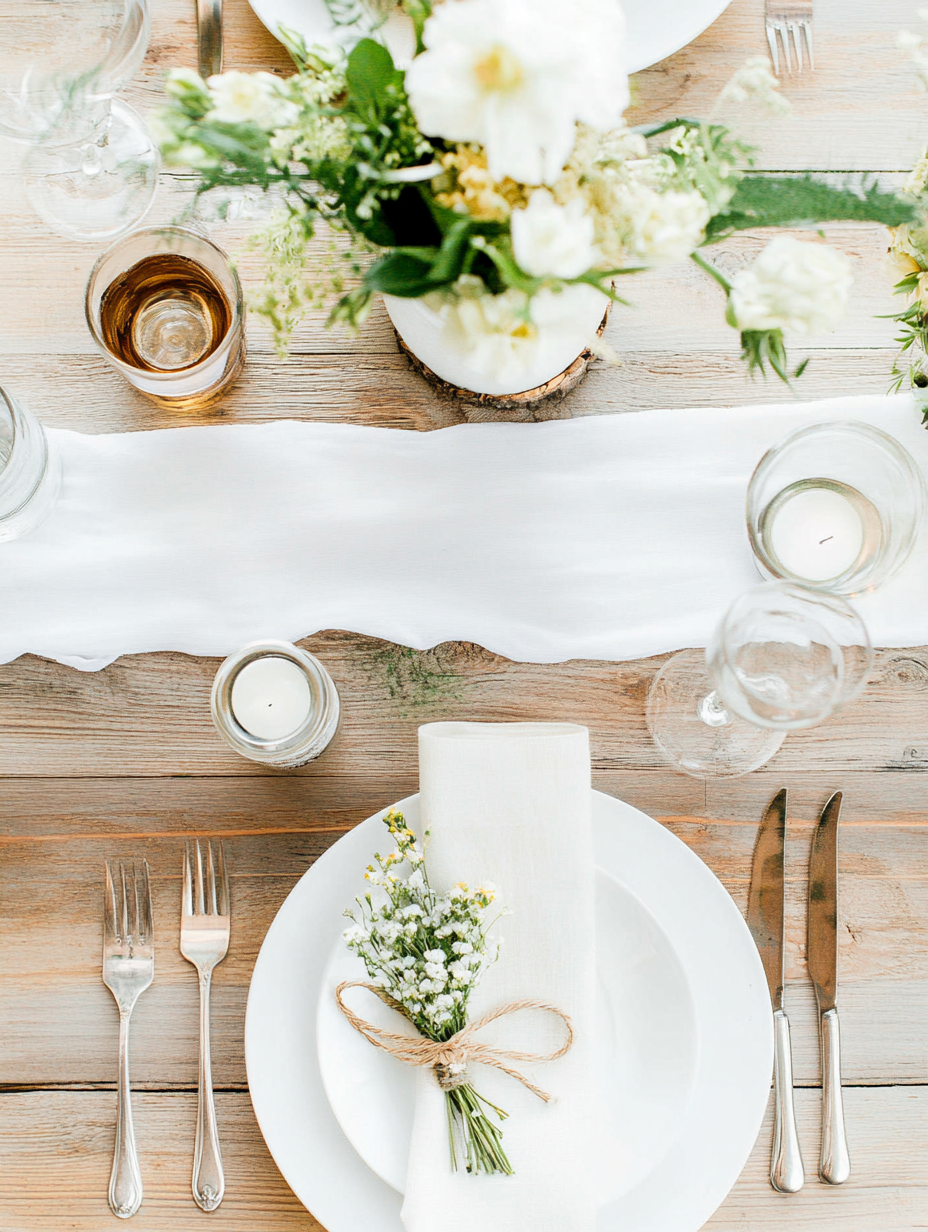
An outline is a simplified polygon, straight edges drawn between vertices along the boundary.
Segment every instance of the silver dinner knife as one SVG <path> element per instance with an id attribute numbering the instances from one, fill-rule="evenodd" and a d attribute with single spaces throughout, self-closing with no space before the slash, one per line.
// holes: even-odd
<path id="1" fill-rule="evenodd" d="M 223 50 L 222 43 L 222 0 L 197 0 L 198 62 L 200 76 L 205 79 L 222 71 Z"/>
<path id="2" fill-rule="evenodd" d="M 845 1133 L 841 1080 L 839 1024 L 836 1006 L 837 964 L 838 878 L 837 848 L 839 816 L 843 793 L 837 791 L 827 803 L 814 833 L 810 860 L 807 945 L 808 967 L 814 986 L 819 1015 L 823 1092 L 822 1138 L 819 1173 L 822 1180 L 835 1185 L 845 1182 L 849 1178 L 851 1168 Z"/>
<path id="3" fill-rule="evenodd" d="M 784 973 L 784 859 L 787 803 L 787 791 L 784 787 L 770 802 L 760 826 L 754 848 L 748 906 L 747 921 L 764 966 L 773 1010 L 775 1051 L 774 1060 L 775 1118 L 770 1174 L 771 1185 L 779 1192 L 792 1193 L 799 1191 L 804 1183 L 804 1169 L 795 1121 L 789 1021 L 783 1007 Z"/>

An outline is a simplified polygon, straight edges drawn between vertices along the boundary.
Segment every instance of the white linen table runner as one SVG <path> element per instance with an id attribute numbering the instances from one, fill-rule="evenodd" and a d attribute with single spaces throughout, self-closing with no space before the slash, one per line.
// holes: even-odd
<path id="1" fill-rule="evenodd" d="M 870 396 L 729 409 L 652 411 L 539 423 L 463 425 L 426 433 L 284 420 L 265 425 L 223 425 L 106 435 L 48 432 L 65 470 L 62 497 L 50 520 L 27 537 L 0 545 L 0 663 L 31 651 L 91 671 L 126 653 L 168 650 L 223 656 L 256 638 L 298 639 L 329 627 L 372 635 L 421 649 L 449 640 L 468 640 L 515 660 L 628 659 L 704 643 L 729 602 L 758 579 L 744 529 L 744 499 L 750 473 L 766 449 L 795 428 L 839 418 L 868 421 L 895 436 L 928 472 L 928 436 L 910 396 Z M 921 542 L 901 574 L 858 604 L 876 645 L 902 646 L 928 643 L 928 544 Z"/>
<path id="2" fill-rule="evenodd" d="M 593 1066 L 593 1027 L 595 995 L 594 888 L 588 729 L 570 724 L 448 723 L 428 724 L 419 728 L 420 829 L 429 831 L 425 854 L 431 884 L 445 892 L 461 880 L 473 887 L 495 882 L 502 902 L 511 912 L 497 926 L 503 938 L 498 962 L 487 970 L 469 1001 L 471 1020 L 510 1001 L 530 998 L 551 1002 L 570 1015 L 576 1035 L 567 1056 L 537 1068 L 521 1062 L 518 1067 L 554 1098 L 547 1105 L 512 1078 L 477 1063 L 468 1070 L 476 1090 L 511 1114 L 504 1126 L 504 1145 L 516 1175 L 477 1177 L 450 1170 L 444 1096 L 430 1071 L 417 1071 L 416 1104 L 402 1218 L 409 1232 L 594 1232 L 599 1195 L 594 1162 L 600 1133 Z M 487 1026 L 479 1038 L 506 1048 L 542 1053 L 554 1051 L 563 1042 L 563 1026 L 552 1015 L 524 1012 Z"/>

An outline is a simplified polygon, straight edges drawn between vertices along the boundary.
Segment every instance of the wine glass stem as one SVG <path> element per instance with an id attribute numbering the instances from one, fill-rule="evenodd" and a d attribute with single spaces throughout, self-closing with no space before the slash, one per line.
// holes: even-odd
<path id="1" fill-rule="evenodd" d="M 731 724 L 732 718 L 724 706 L 717 692 L 713 690 L 699 701 L 697 705 L 697 715 L 702 722 L 711 727 L 722 727 Z"/>

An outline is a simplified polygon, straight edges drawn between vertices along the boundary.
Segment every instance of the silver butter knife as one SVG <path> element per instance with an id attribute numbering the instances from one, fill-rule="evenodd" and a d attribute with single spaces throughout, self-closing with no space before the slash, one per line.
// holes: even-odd
<path id="1" fill-rule="evenodd" d="M 221 73 L 223 56 L 222 37 L 222 0 L 197 0 L 198 62 L 200 76 L 206 79 L 210 76 Z"/>
<path id="2" fill-rule="evenodd" d="M 775 1053 L 774 1068 L 775 1103 L 775 1122 L 770 1174 L 771 1185 L 779 1192 L 792 1193 L 799 1191 L 804 1183 L 804 1169 L 795 1121 L 789 1021 L 783 1007 L 784 975 L 784 859 L 787 803 L 787 792 L 784 787 L 772 800 L 760 825 L 754 849 L 748 907 L 747 921 L 765 969 L 773 1008 Z"/>
<path id="3" fill-rule="evenodd" d="M 827 803 L 814 833 L 810 860 L 807 947 L 809 973 L 813 981 L 819 1014 L 823 1093 L 822 1139 L 819 1172 L 822 1180 L 835 1185 L 846 1182 L 851 1169 L 845 1133 L 841 1080 L 839 1024 L 836 1006 L 838 891 L 837 840 L 842 793 L 838 791 Z"/>

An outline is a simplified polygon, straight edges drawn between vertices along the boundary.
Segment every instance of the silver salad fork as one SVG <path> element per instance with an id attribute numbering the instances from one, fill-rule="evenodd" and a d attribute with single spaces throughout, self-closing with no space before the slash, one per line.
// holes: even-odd
<path id="1" fill-rule="evenodd" d="M 143 860 L 140 866 L 105 863 L 104 930 L 102 979 L 115 998 L 119 1011 L 118 1107 L 114 1156 L 108 1191 L 109 1207 L 118 1218 L 127 1218 L 135 1214 L 141 1205 L 143 1193 L 133 1128 L 128 1054 L 130 1017 L 138 997 L 152 984 L 154 972 L 154 940 L 148 863 Z"/>
<path id="2" fill-rule="evenodd" d="M 215 856 L 212 842 L 206 843 L 206 859 L 198 839 L 194 844 L 185 844 L 181 914 L 180 952 L 198 970 L 200 995 L 198 1101 L 192 1188 L 194 1200 L 201 1209 L 208 1212 L 217 1209 L 223 1198 L 225 1185 L 212 1088 L 210 1045 L 210 991 L 213 968 L 226 957 L 230 935 L 230 908 L 229 885 L 222 844 L 218 843 Z"/>

